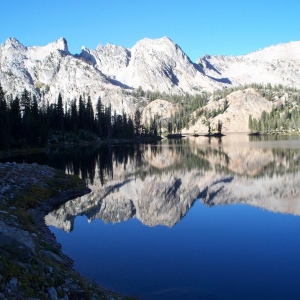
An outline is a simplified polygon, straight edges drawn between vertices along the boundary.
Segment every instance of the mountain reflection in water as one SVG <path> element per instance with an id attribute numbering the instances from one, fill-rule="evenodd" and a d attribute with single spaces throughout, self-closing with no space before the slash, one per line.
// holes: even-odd
<path id="1" fill-rule="evenodd" d="M 246 204 L 276 212 L 300 215 L 300 153 L 299 149 L 300 141 L 287 137 L 250 137 L 246 135 L 229 135 L 220 140 L 215 138 L 209 139 L 205 137 L 190 137 L 180 140 L 170 140 L 150 145 L 104 145 L 99 149 L 83 149 L 76 151 L 71 155 L 67 153 L 60 153 L 59 166 L 67 172 L 77 174 L 86 179 L 92 193 L 70 201 L 65 204 L 45 217 L 46 224 L 72 232 L 76 216 L 86 216 L 88 220 L 101 219 L 105 222 L 119 223 L 135 217 L 148 226 L 164 225 L 171 228 L 184 217 L 197 199 L 208 206 L 236 204 Z"/>

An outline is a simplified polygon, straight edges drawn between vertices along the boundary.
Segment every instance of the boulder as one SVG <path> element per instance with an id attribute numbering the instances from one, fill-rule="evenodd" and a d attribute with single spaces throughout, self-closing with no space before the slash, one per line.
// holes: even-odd
<path id="1" fill-rule="evenodd" d="M 14 227 L 8 225 L 2 221 L 0 221 L 0 249 L 5 251 L 9 253 L 18 260 L 24 262 L 29 262 L 32 258 L 35 253 L 35 245 L 34 240 L 30 233 L 21 229 Z"/>

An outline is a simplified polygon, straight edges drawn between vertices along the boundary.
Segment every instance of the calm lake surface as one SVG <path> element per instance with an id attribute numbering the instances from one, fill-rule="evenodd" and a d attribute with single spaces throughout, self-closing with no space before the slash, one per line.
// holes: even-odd
<path id="1" fill-rule="evenodd" d="M 28 161 L 42 162 L 79 175 L 86 180 L 92 193 L 70 201 L 46 217 L 46 222 L 61 244 L 65 253 L 75 260 L 74 269 L 105 287 L 127 295 L 134 295 L 142 299 L 300 299 L 300 137 L 250 137 L 241 133 L 224 136 L 222 140 L 200 137 L 188 137 L 178 141 L 167 140 L 151 145 L 118 145 L 102 146 L 98 149 L 81 148 L 70 152 L 60 150 L 44 156 L 27 157 Z"/>

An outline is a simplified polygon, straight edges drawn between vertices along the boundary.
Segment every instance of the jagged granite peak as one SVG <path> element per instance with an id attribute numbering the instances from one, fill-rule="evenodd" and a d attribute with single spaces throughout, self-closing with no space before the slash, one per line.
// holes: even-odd
<path id="1" fill-rule="evenodd" d="M 16 49 L 26 50 L 26 47 L 15 38 L 11 37 L 7 39 L 3 45 L 0 45 L 7 49 L 11 48 Z"/>
<path id="2" fill-rule="evenodd" d="M 112 82 L 99 70 L 90 63 L 70 54 L 68 50 L 67 40 L 61 38 L 44 46 L 39 46 L 25 47 L 15 39 L 10 39 L 0 46 L 0 82 L 4 90 L 13 96 L 20 95 L 25 87 L 31 94 L 36 95 L 41 104 L 48 102 L 52 103 L 57 101 L 58 94 L 60 93 L 67 104 L 74 99 L 82 95 L 86 98 L 89 94 L 95 105 L 98 97 L 102 97 L 104 105 L 111 105 L 119 114 L 123 110 L 128 113 L 134 110 L 133 105 L 132 97 L 122 94 L 121 84 Z"/>
<path id="3" fill-rule="evenodd" d="M 137 88 L 140 86 L 145 90 L 159 91 L 170 93 L 195 92 L 195 88 L 198 90 L 204 89 L 212 91 L 212 87 L 217 87 L 216 83 L 210 79 L 205 77 L 199 70 L 199 66 L 193 63 L 177 44 L 167 37 L 156 39 L 152 39 L 146 38 L 139 41 L 130 49 L 119 46 L 108 44 L 106 46 L 100 45 L 94 50 L 83 47 L 80 57 L 91 63 L 98 69 L 106 75 L 130 87 Z"/>
<path id="4" fill-rule="evenodd" d="M 27 48 L 37 49 L 41 49 L 45 52 L 63 51 L 64 52 L 67 54 L 70 54 L 68 49 L 68 45 L 66 39 L 62 37 L 57 40 L 53 42 L 48 44 L 45 46 L 37 46 L 29 47 Z"/>
<path id="5" fill-rule="evenodd" d="M 203 90 L 201 89 L 211 90 L 214 84 L 210 79 L 203 76 L 185 53 L 181 49 L 178 45 L 168 38 L 164 37 L 159 39 L 144 39 L 136 43 L 131 49 L 131 55 L 132 57 L 129 65 L 128 76 L 124 80 L 131 78 L 134 87 L 142 86 L 146 90 L 159 90 L 169 93 L 190 92 L 194 89 Z"/>
<path id="6" fill-rule="evenodd" d="M 117 46 L 112 44 L 108 44 L 104 46 L 99 44 L 95 50 L 91 50 L 83 47 L 82 51 L 79 56 L 86 60 L 90 62 L 94 65 L 105 74 L 115 79 L 117 73 L 123 68 L 127 67 L 130 60 L 131 54 L 129 50 L 121 46 Z"/>

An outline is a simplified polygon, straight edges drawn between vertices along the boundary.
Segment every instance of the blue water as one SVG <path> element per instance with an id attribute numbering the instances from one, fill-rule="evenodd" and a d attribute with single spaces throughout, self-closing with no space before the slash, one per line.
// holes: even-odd
<path id="1" fill-rule="evenodd" d="M 72 162 L 70 154 L 63 153 L 62 169 L 74 170 L 90 183 L 92 194 L 73 200 L 49 216 L 48 223 L 72 231 L 68 233 L 50 226 L 67 255 L 74 259 L 74 266 L 79 272 L 103 286 L 125 295 L 133 295 L 145 300 L 200 299 L 300 299 L 300 143 L 299 136 L 251 137 L 241 134 L 227 136 L 219 140 L 200 138 L 178 141 L 167 141 L 153 145 L 109 146 L 90 152 L 80 150 Z M 145 223 L 158 224 L 167 224 L 173 228 L 160 225 L 149 227 Z M 251 203 L 260 207 L 243 204 L 229 204 L 225 203 Z M 115 223 L 105 223 L 101 218 Z M 57 161 L 54 155 L 49 161 Z"/>
<path id="2" fill-rule="evenodd" d="M 300 262 L 300 216 L 273 213 L 246 205 L 217 206 L 209 208 L 197 200 L 184 218 L 172 228 L 162 226 L 148 227 L 136 219 L 116 224 L 105 224 L 99 219 L 88 223 L 86 217 L 76 217 L 74 230 L 70 233 L 51 227 L 57 238 L 63 245 L 63 251 L 75 260 L 75 268 L 84 275 L 106 287 L 127 295 L 134 295 L 143 299 L 300 299 L 300 286 L 299 282 Z"/>

